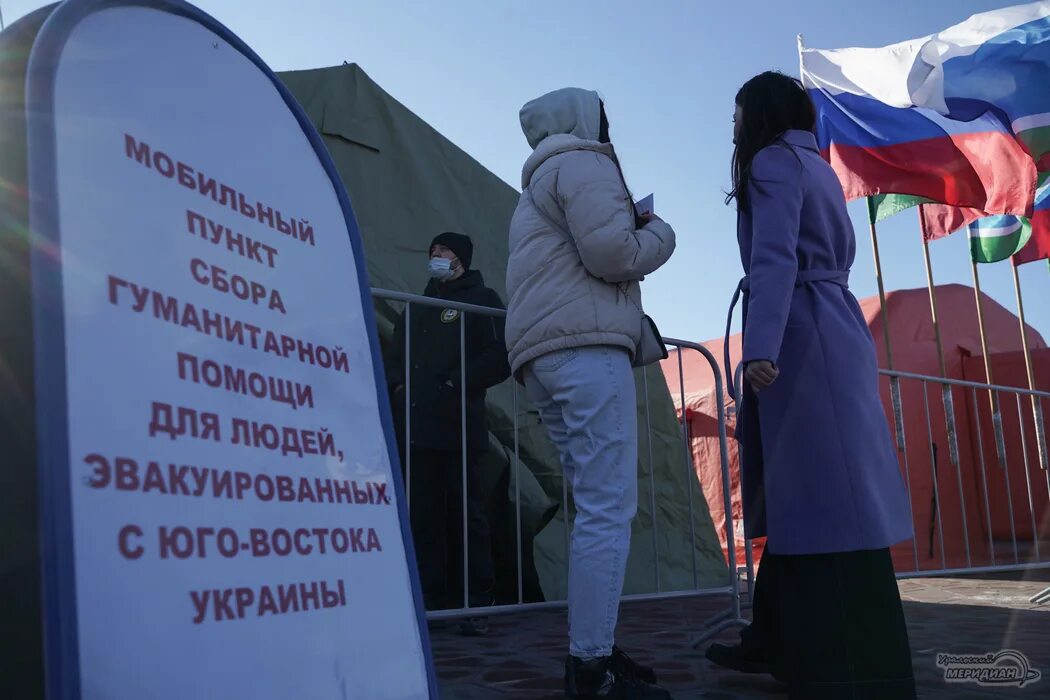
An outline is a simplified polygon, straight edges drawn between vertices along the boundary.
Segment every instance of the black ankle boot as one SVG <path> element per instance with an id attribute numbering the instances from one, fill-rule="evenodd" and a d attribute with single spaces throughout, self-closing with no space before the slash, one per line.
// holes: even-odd
<path id="1" fill-rule="evenodd" d="M 734 645 L 727 645 L 716 643 L 710 646 L 705 653 L 706 658 L 721 667 L 744 673 L 755 674 L 769 674 L 779 681 L 788 682 L 787 674 L 770 658 L 740 644 Z"/>
<path id="2" fill-rule="evenodd" d="M 565 694 L 571 700 L 671 700 L 671 695 L 666 691 L 640 678 L 640 674 L 625 665 L 622 659 L 626 657 L 621 651 L 620 655 L 587 660 L 583 660 L 570 655 L 566 661 Z M 637 668 L 646 669 L 636 665 Z"/>
<path id="3" fill-rule="evenodd" d="M 611 660 L 611 664 L 615 672 L 617 671 L 623 675 L 633 676 L 648 684 L 654 685 L 658 682 L 655 671 L 650 667 L 640 664 L 632 659 L 624 652 L 619 647 L 614 645 Z"/>

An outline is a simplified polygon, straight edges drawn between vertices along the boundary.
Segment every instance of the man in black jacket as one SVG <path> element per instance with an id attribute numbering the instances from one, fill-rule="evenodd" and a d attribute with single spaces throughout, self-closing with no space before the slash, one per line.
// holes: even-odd
<path id="1" fill-rule="evenodd" d="M 390 389 L 403 462 L 409 461 L 410 512 L 423 590 L 428 610 L 464 606 L 463 593 L 463 395 L 466 399 L 466 440 L 469 604 L 473 607 L 493 604 L 494 576 L 487 508 L 480 495 L 480 460 L 488 445 L 485 400 L 487 389 L 506 380 L 510 374 L 504 337 L 504 318 L 415 303 L 396 322 L 389 366 Z M 481 273 L 470 269 L 474 244 L 468 236 L 451 232 L 439 234 L 431 243 L 428 267 L 431 277 L 424 296 L 445 301 L 500 309 L 505 308 L 496 292 L 485 286 Z M 484 634 L 484 620 L 475 619 L 461 626 L 462 633 Z M 405 454 L 405 415 L 407 400 L 410 418 L 409 451 Z M 407 330 L 410 343 L 409 358 L 405 357 Z M 461 340 L 465 353 L 465 375 L 461 352 Z"/>

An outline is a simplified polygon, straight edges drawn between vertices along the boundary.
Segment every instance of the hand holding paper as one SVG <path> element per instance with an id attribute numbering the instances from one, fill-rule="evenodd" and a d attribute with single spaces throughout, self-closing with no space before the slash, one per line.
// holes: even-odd
<path id="1" fill-rule="evenodd" d="M 635 203 L 635 207 L 636 211 L 639 216 L 644 216 L 648 214 L 653 214 L 654 210 L 654 196 L 652 193 Z"/>

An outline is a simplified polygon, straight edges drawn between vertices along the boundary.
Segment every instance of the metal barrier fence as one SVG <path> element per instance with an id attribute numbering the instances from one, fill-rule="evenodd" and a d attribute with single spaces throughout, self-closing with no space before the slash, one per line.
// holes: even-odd
<path id="1" fill-rule="evenodd" d="M 1028 570 L 1050 568 L 1050 469 L 1045 416 L 1050 408 L 1050 392 L 880 369 L 884 405 L 890 405 L 891 424 L 915 530 L 914 538 L 891 548 L 897 579 Z M 747 587 L 743 605 L 748 608 L 754 581 L 753 542 L 747 538 L 745 543 Z M 1050 588 L 1031 598 L 1031 603 L 1050 598 Z M 940 390 L 940 401 L 930 399 L 931 387 Z M 741 377 L 738 366 L 736 382 L 739 387 Z"/>
<path id="2" fill-rule="evenodd" d="M 649 490 L 654 578 L 652 592 L 622 596 L 624 602 L 691 596 L 724 596 L 729 599 L 726 608 L 710 622 L 705 639 L 731 626 L 748 624 L 741 616 L 741 586 L 735 564 L 736 545 L 731 518 L 731 487 L 724 406 L 718 402 L 718 429 L 725 522 L 717 525 L 725 528 L 729 554 L 725 584 L 702 587 L 696 561 L 696 533 L 694 529 L 694 498 L 705 498 L 694 469 L 687 418 L 683 411 L 680 421 L 685 460 L 682 466 L 690 488 L 686 489 L 689 513 L 693 584 L 692 588 L 664 591 L 660 576 L 660 534 L 653 462 L 653 429 L 647 373 L 643 371 L 640 375 L 645 402 L 642 412 L 645 423 L 639 431 L 640 458 L 647 451 L 649 470 Z M 513 475 L 517 589 L 517 601 L 483 607 L 471 606 L 469 556 L 467 422 L 467 390 L 465 381 L 459 382 L 462 507 L 463 589 L 462 608 L 427 611 L 429 619 L 441 619 L 479 615 L 487 616 L 538 609 L 565 607 L 566 599 L 526 602 L 523 584 L 523 536 L 521 486 L 520 424 L 524 403 L 521 387 L 511 378 L 510 383 L 513 422 L 510 470 Z M 411 441 L 412 431 L 412 403 L 411 368 L 413 364 L 412 316 L 414 307 L 426 307 L 458 312 L 460 376 L 466 377 L 466 327 L 468 317 L 505 317 L 505 311 L 374 288 L 372 293 L 375 300 L 403 304 L 405 381 L 403 451 L 403 464 L 408 510 L 412 512 L 411 491 L 413 472 Z M 718 392 L 722 390 L 722 376 L 714 356 L 700 344 L 674 339 L 664 339 L 669 346 L 702 354 L 711 368 Z M 570 546 L 569 487 L 561 465 L 561 515 L 565 532 L 566 562 Z M 682 355 L 678 352 L 679 392 L 684 399 L 685 385 Z"/>
<path id="3" fill-rule="evenodd" d="M 898 578 L 1050 567 L 1050 472 L 1047 465 L 1045 408 L 1050 407 L 1050 393 L 962 380 L 938 378 L 897 371 L 881 371 L 891 385 L 897 383 L 892 408 L 898 452 L 911 504 L 915 535 L 910 544 L 910 561 L 905 561 L 903 545 L 895 549 Z M 930 399 L 939 388 L 940 402 Z"/>
<path id="4" fill-rule="evenodd" d="M 1050 476 L 1044 415 L 1050 407 L 1050 392 L 882 370 L 883 392 L 912 511 L 915 538 L 892 548 L 898 578 L 1017 570 L 1050 567 Z M 640 458 L 648 456 L 654 580 L 652 592 L 622 596 L 625 602 L 692 596 L 727 596 L 728 606 L 710 620 L 698 644 L 730 626 L 747 624 L 740 611 L 749 606 L 755 577 L 751 540 L 737 540 L 732 515 L 732 487 L 724 401 L 716 401 L 724 522 L 716 525 L 725 532 L 728 577 L 723 585 L 701 587 L 697 568 L 694 523 L 694 498 L 706 498 L 700 487 L 687 489 L 694 586 L 687 589 L 663 590 L 660 574 L 660 541 L 653 464 L 653 429 L 648 375 L 639 373 L 645 401 L 642 411 L 644 426 L 639 433 Z M 515 602 L 471 607 L 467 510 L 466 382 L 460 386 L 463 583 L 462 608 L 427 611 L 431 620 L 565 607 L 565 598 L 535 602 L 525 601 L 521 487 L 520 422 L 525 405 L 519 385 L 510 379 L 513 424 L 510 469 L 513 475 L 517 594 Z M 466 318 L 471 317 L 504 317 L 505 311 L 378 289 L 372 295 L 377 300 L 404 304 L 405 336 L 403 349 L 406 367 L 412 364 L 413 343 L 411 317 L 415 306 L 459 311 L 460 374 L 466 376 Z M 679 406 L 685 407 L 685 381 L 682 354 L 688 351 L 703 354 L 715 380 L 715 396 L 724 396 L 722 375 L 715 357 L 700 344 L 669 338 L 664 341 L 677 350 Z M 410 445 L 412 410 L 411 371 L 405 373 L 404 464 L 407 504 L 411 512 L 412 452 Z M 687 411 L 678 413 L 688 484 L 697 486 Z M 561 470 L 561 518 L 565 533 L 565 553 L 567 562 L 571 533 L 569 486 Z M 931 389 L 940 388 L 941 401 L 930 401 Z M 738 546 L 742 548 L 745 565 L 737 569 Z M 743 381 L 738 367 L 736 382 Z"/>

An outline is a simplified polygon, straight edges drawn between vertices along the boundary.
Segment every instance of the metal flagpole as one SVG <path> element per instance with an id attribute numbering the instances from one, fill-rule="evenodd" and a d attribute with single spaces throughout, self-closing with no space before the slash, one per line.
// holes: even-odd
<path id="1" fill-rule="evenodd" d="M 947 379 L 947 372 L 940 328 L 936 295 L 925 220 L 923 215 L 924 205 L 917 206 L 920 226 L 931 307 L 931 313 L 940 372 L 942 377 Z M 950 385 L 942 384 L 942 399 L 944 407 L 949 446 L 949 455 L 952 465 L 958 467 L 959 459 L 956 437 L 953 401 Z"/>
<path id="2" fill-rule="evenodd" d="M 876 227 L 876 216 L 874 198 L 870 196 L 867 199 L 869 215 L 869 225 L 880 304 L 880 310 L 882 315 L 883 337 L 887 360 L 887 369 L 894 370 L 891 342 L 886 314 L 886 299 Z"/>
<path id="3" fill-rule="evenodd" d="M 887 310 L 886 299 L 876 227 L 876 214 L 874 198 L 869 196 L 867 200 L 869 216 L 869 223 L 875 270 L 880 302 L 880 310 L 886 354 L 887 367 L 891 372 L 894 368 Z M 895 430 L 898 450 L 905 451 L 906 447 L 904 436 L 899 377 L 890 376 L 891 399 L 895 421 Z"/>
<path id="4" fill-rule="evenodd" d="M 944 356 L 939 322 L 938 309 L 931 262 L 927 232 L 923 212 L 923 205 L 919 204 L 918 208 L 923 247 L 924 258 L 928 285 L 928 289 L 931 306 L 931 312 L 940 372 L 942 378 L 947 378 L 946 364 Z"/>
<path id="5" fill-rule="evenodd" d="M 980 339 L 984 362 L 984 367 L 986 375 L 986 382 L 989 384 L 994 384 L 985 330 L 981 292 L 978 268 L 978 263 L 971 260 L 972 272 L 974 283 L 975 299 Z"/>
<path id="6" fill-rule="evenodd" d="M 1022 346 L 1024 357 L 1029 389 L 1035 391 L 1034 371 L 1027 336 L 1027 330 L 1017 265 L 1012 265 L 1019 320 L 1021 329 Z M 1041 467 L 1045 472 L 1048 468 L 1047 447 L 1043 427 L 1043 419 L 1041 402 L 1039 397 L 1033 395 L 1031 398 L 1038 453 Z"/>
<path id="7" fill-rule="evenodd" d="M 973 260 L 973 255 L 971 252 L 971 262 L 974 285 L 977 316 L 986 380 L 989 385 L 994 383 L 984 321 L 982 297 L 978 269 L 978 263 Z M 994 390 L 989 390 L 989 396 L 994 435 L 999 463 L 1001 468 L 1006 464 L 1005 444 L 1003 433 L 1001 414 L 999 406 L 998 394 Z"/>

